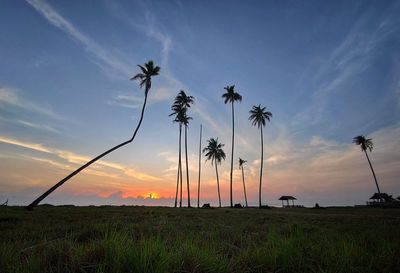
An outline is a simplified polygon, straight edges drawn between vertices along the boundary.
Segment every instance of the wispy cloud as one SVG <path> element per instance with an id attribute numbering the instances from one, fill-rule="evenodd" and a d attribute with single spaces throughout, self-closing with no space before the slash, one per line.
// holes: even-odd
<path id="1" fill-rule="evenodd" d="M 17 124 L 18 123 L 25 126 L 33 128 L 50 132 L 55 133 L 59 133 L 59 131 L 51 126 L 42 124 L 39 124 L 22 120 L 17 120 Z"/>
<path id="2" fill-rule="evenodd" d="M 108 104 L 111 105 L 123 107 L 130 108 L 134 109 L 141 108 L 143 104 L 144 98 L 143 96 L 139 96 L 131 94 L 124 93 L 118 95 L 112 99 L 108 101 Z M 160 86 L 162 87 L 156 87 L 149 93 L 149 97 L 148 104 L 149 105 L 160 102 L 162 102 L 171 98 L 171 93 L 172 93 L 170 89 L 164 86 Z"/>
<path id="3" fill-rule="evenodd" d="M 347 83 L 354 77 L 362 73 L 369 68 L 375 55 L 373 54 L 391 33 L 399 28 L 390 23 L 392 18 L 385 17 L 378 23 L 374 27 L 370 27 L 370 14 L 365 12 L 354 24 L 342 41 L 331 51 L 323 65 L 319 66 L 317 71 L 315 71 L 311 77 L 306 79 L 309 82 L 313 82 L 318 83 L 311 96 L 311 104 L 302 111 L 295 115 L 292 124 L 294 126 L 307 124 L 308 127 L 317 124 L 323 120 L 330 95 L 339 90 L 342 85 Z"/>
<path id="4" fill-rule="evenodd" d="M 54 26 L 58 28 L 67 34 L 76 41 L 80 43 L 84 47 L 86 51 L 96 58 L 92 61 L 106 72 L 112 70 L 118 73 L 122 74 L 127 77 L 131 76 L 133 70 L 135 71 L 133 66 L 128 64 L 120 59 L 116 57 L 95 41 L 87 35 L 82 32 L 74 25 L 60 14 L 50 5 L 44 1 L 40 0 L 25 0 L 34 8 L 50 23 Z"/>
<path id="5" fill-rule="evenodd" d="M 0 105 L 2 104 L 8 107 L 12 107 L 22 109 L 27 111 L 36 113 L 44 115 L 51 118 L 59 120 L 63 120 L 63 118 L 52 110 L 42 105 L 39 105 L 24 98 L 20 96 L 20 92 L 16 88 L 10 87 L 0 87 Z"/>
<path id="6" fill-rule="evenodd" d="M 41 144 L 22 141 L 8 137 L 0 136 L 0 142 L 17 146 L 30 149 L 36 151 L 45 153 L 50 154 L 64 160 L 68 162 L 68 163 L 81 165 L 89 161 L 91 158 L 88 156 L 77 154 L 73 152 L 64 150 L 46 147 Z M 123 175 L 144 181 L 156 181 L 160 180 L 160 178 L 153 176 L 122 164 L 103 160 L 99 160 L 96 165 L 98 165 L 120 171 Z M 46 162 L 53 165 L 62 166 L 69 170 L 69 165 L 58 165 L 62 163 L 60 163 L 50 159 L 44 158 L 43 157 L 42 162 Z M 38 161 L 39 156 L 32 159 Z M 101 171 L 97 171 L 98 176 Z"/>
<path id="7" fill-rule="evenodd" d="M 15 139 L 9 138 L 2 136 L 0 136 L 0 142 L 13 145 L 22 147 L 30 149 L 41 152 L 48 153 L 52 153 L 52 151 L 41 144 L 32 143 L 21 141 Z"/>

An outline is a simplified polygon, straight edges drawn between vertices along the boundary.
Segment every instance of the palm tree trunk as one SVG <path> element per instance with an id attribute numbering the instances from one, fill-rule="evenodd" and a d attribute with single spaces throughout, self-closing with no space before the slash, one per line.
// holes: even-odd
<path id="1" fill-rule="evenodd" d="M 202 131 L 202 124 L 200 124 L 200 132 L 199 149 L 199 167 L 198 184 L 198 191 L 197 206 L 199 209 L 200 201 L 200 185 L 201 169 L 201 147 Z"/>
<path id="2" fill-rule="evenodd" d="M 182 124 L 180 124 L 179 131 L 179 157 L 178 161 L 179 167 L 180 184 L 180 196 L 179 207 L 182 207 L 182 172 L 181 155 L 181 142 L 182 128 Z"/>
<path id="3" fill-rule="evenodd" d="M 176 193 L 174 206 L 176 209 L 177 205 L 178 196 L 179 184 L 179 180 L 180 166 L 178 162 L 177 178 L 176 191 Z"/>
<path id="4" fill-rule="evenodd" d="M 188 207 L 191 207 L 190 200 L 190 189 L 189 172 L 188 160 L 187 145 L 187 127 L 185 124 L 185 151 L 186 163 L 186 167 L 187 185 L 188 203 Z"/>
<path id="5" fill-rule="evenodd" d="M 71 173 L 56 184 L 36 199 L 30 204 L 26 207 L 26 209 L 31 210 L 36 206 L 45 198 L 55 190 L 62 185 L 71 178 L 77 174 L 81 171 L 89 166 L 101 158 L 115 150 L 133 141 L 143 120 L 145 108 L 147 100 L 148 88 L 146 88 L 144 102 L 142 107 L 141 116 L 138 124 L 134 132 L 132 137 L 128 140 L 104 152 L 88 162 Z"/>
<path id="6" fill-rule="evenodd" d="M 217 163 L 215 163 L 216 174 L 217 180 L 218 197 L 219 199 L 219 206 L 221 209 L 221 201 L 220 192 L 219 179 L 218 174 Z"/>
<path id="7" fill-rule="evenodd" d="M 243 166 L 241 167 L 242 171 L 242 177 L 244 190 L 245 202 L 247 208 L 248 206 L 247 197 L 245 183 L 244 173 Z"/>
<path id="8" fill-rule="evenodd" d="M 262 205 L 261 200 L 262 181 L 263 165 L 263 133 L 262 126 L 260 127 L 261 129 L 261 159 L 260 166 L 261 164 L 260 169 L 260 176 L 259 193 L 259 207 L 261 208 Z"/>
<path id="9" fill-rule="evenodd" d="M 380 199 L 381 203 L 383 201 L 382 199 L 380 190 L 377 180 L 375 173 L 369 158 L 368 154 L 366 150 L 364 150 L 366 156 L 370 167 L 374 178 L 375 182 L 378 192 Z"/>
<path id="10" fill-rule="evenodd" d="M 232 142 L 231 157 L 231 161 L 230 178 L 230 205 L 232 209 L 233 207 L 233 182 L 232 178 L 233 172 L 233 166 L 234 148 L 234 107 L 233 102 L 231 103 L 232 109 Z"/>

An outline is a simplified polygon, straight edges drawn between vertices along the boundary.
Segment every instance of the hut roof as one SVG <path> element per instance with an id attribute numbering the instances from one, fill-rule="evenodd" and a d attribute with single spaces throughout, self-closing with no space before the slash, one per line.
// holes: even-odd
<path id="1" fill-rule="evenodd" d="M 392 196 L 387 194 L 388 193 L 381 193 L 379 196 L 379 193 L 374 193 L 373 196 L 370 197 L 370 199 L 377 200 L 377 199 L 381 199 L 381 198 L 387 201 L 392 200 L 393 198 Z"/>
<path id="2" fill-rule="evenodd" d="M 297 200 L 295 197 L 291 196 L 282 196 L 277 200 Z"/>

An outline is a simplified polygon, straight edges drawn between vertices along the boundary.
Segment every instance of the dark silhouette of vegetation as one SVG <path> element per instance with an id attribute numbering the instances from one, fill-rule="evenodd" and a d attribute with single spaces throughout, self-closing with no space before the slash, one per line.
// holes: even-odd
<path id="1" fill-rule="evenodd" d="M 208 146 L 203 149 L 203 153 L 205 153 L 206 159 L 207 160 L 211 160 L 211 164 L 213 165 L 214 163 L 215 167 L 217 182 L 218 193 L 219 203 L 219 207 L 221 207 L 221 201 L 220 190 L 219 181 L 218 170 L 217 165 L 222 163 L 220 161 L 225 160 L 226 156 L 225 151 L 224 153 L 222 146 L 223 148 L 224 144 L 218 142 L 218 138 L 214 139 L 215 138 L 210 138 L 208 141 Z"/>
<path id="2" fill-rule="evenodd" d="M 247 196 L 245 183 L 244 170 L 244 165 L 247 161 L 239 157 L 239 169 L 241 169 L 242 175 L 243 186 L 244 192 L 245 202 L 245 206 L 248 207 Z"/>
<path id="3" fill-rule="evenodd" d="M 252 110 L 250 110 L 250 115 L 249 119 L 252 123 L 253 126 L 257 126 L 260 130 L 261 136 L 261 152 L 260 173 L 259 194 L 259 205 L 260 209 L 262 207 L 261 196 L 262 183 L 263 161 L 263 127 L 265 127 L 266 123 L 266 121 L 270 121 L 271 116 L 272 118 L 272 113 L 268 111 L 266 111 L 266 108 L 260 105 L 258 106 L 253 106 Z"/>
<path id="4" fill-rule="evenodd" d="M 146 104 L 149 90 L 150 91 L 152 83 L 152 77 L 159 75 L 160 67 L 154 65 L 153 61 L 150 61 L 144 64 L 144 66 L 138 65 L 141 71 L 142 72 L 137 74 L 130 80 L 138 80 L 141 88 L 144 87 L 145 89 L 145 95 L 140 118 L 137 126 L 131 138 L 128 140 L 110 149 L 99 155 L 82 166 L 64 178 L 40 196 L 30 204 L 27 207 L 28 210 L 32 210 L 36 206 L 45 198 L 55 190 L 81 171 L 89 166 L 101 158 L 115 150 L 119 148 L 132 142 L 134 139 L 139 129 L 143 119 Z"/>
<path id="5" fill-rule="evenodd" d="M 200 124 L 200 130 L 199 147 L 199 158 L 198 175 L 198 191 L 197 206 L 199 209 L 200 205 L 200 190 L 201 172 L 201 148 L 202 130 L 202 124 Z"/>
<path id="6" fill-rule="evenodd" d="M 187 115 L 187 111 L 193 103 L 195 98 L 192 96 L 187 96 L 185 92 L 182 89 L 175 98 L 175 100 L 171 108 L 173 112 L 169 115 L 176 115 L 174 120 L 180 124 L 179 143 L 179 154 L 178 171 L 180 178 L 181 187 L 180 200 L 180 208 L 182 205 L 182 177 L 181 154 L 181 135 L 182 125 L 186 126 L 185 127 L 185 147 L 186 169 L 187 184 L 188 202 L 188 207 L 191 207 L 190 200 L 190 188 L 189 171 L 188 166 L 187 143 L 187 130 L 189 122 L 192 118 Z"/>
<path id="7" fill-rule="evenodd" d="M 360 135 L 353 138 L 353 143 L 360 146 L 361 150 L 365 153 L 366 156 L 373 175 L 374 179 L 377 189 L 379 196 L 381 201 L 383 201 L 378 183 L 375 173 L 368 155 L 367 150 L 367 149 L 371 152 L 373 148 L 373 144 L 372 139 L 368 139 L 364 137 L 366 136 Z"/>
<path id="8" fill-rule="evenodd" d="M 2 202 L 1 206 L 7 206 L 8 204 L 8 199 L 3 203 Z"/>
<path id="9" fill-rule="evenodd" d="M 227 91 L 222 96 L 225 100 L 224 99 L 225 104 L 230 103 L 231 103 L 232 117 L 232 137 L 231 158 L 230 179 L 230 206 L 233 207 L 233 177 L 232 179 L 233 173 L 233 167 L 234 147 L 234 102 L 239 101 L 239 103 L 242 99 L 242 96 L 234 90 L 235 86 L 236 85 L 231 85 L 233 86 L 226 86 L 224 89 Z"/>

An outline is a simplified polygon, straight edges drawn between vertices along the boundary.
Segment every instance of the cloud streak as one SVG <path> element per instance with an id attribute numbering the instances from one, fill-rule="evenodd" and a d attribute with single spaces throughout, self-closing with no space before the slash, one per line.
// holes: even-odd
<path id="1" fill-rule="evenodd" d="M 74 153 L 74 152 L 46 147 L 41 144 L 22 141 L 11 138 L 0 136 L 0 142 L 21 147 L 33 150 L 39 152 L 50 154 L 56 156 L 60 159 L 66 160 L 69 163 L 81 165 L 89 161 L 91 158 L 87 156 Z M 131 177 L 143 181 L 159 181 L 160 178 L 141 172 L 133 168 L 118 163 L 102 160 L 95 162 L 100 166 L 117 170 L 128 177 Z M 44 158 L 40 158 L 40 160 L 59 167 L 64 166 L 64 169 L 72 170 L 69 166 L 63 165 L 55 161 Z M 39 161 L 39 157 L 34 157 L 33 160 Z M 96 174 L 100 175 L 99 170 Z M 91 173 L 95 172 L 93 169 Z"/>
<path id="2" fill-rule="evenodd" d="M 0 87 L 0 105 L 2 104 L 9 107 L 17 108 L 22 109 L 27 111 L 44 115 L 53 119 L 60 120 L 65 119 L 50 109 L 46 108 L 45 106 L 34 103 L 20 96 L 18 89 L 11 87 Z"/>
<path id="3" fill-rule="evenodd" d="M 74 25 L 55 10 L 54 8 L 44 1 L 40 0 L 26 0 L 27 4 L 28 3 L 37 11 L 51 24 L 61 30 L 84 47 L 87 52 L 91 53 L 92 56 L 95 57 L 94 63 L 104 70 L 107 71 L 111 70 L 121 74 L 127 77 L 131 76 L 132 72 L 134 68 L 120 59 L 111 54 L 103 47 L 87 35 L 82 32 Z"/>

